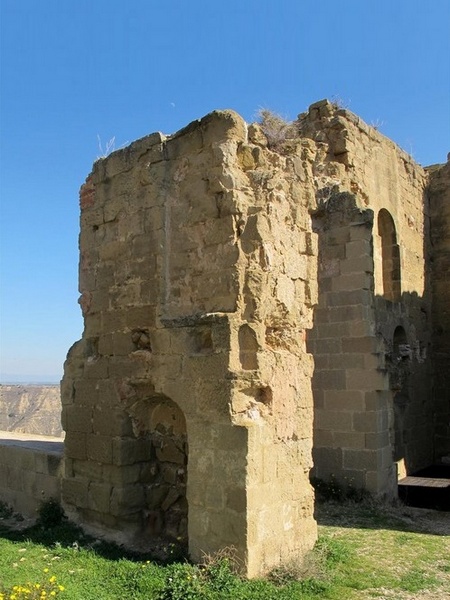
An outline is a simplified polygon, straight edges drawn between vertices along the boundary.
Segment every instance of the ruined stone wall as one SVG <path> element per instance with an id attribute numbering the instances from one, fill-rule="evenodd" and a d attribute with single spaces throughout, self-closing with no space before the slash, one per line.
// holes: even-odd
<path id="1" fill-rule="evenodd" d="M 59 438 L 19 433 L 1 432 L 0 437 L 0 501 L 13 508 L 15 512 L 27 518 L 36 519 L 38 510 L 44 502 L 51 500 L 60 501 L 61 493 L 61 480 L 63 469 L 63 443 Z"/>
<path id="2" fill-rule="evenodd" d="M 315 470 L 318 477 L 328 479 L 333 475 L 342 483 L 364 488 L 379 495 L 395 493 L 395 461 L 401 474 L 412 471 L 431 462 L 433 454 L 430 373 L 430 331 L 431 325 L 430 294 L 426 250 L 428 216 L 424 193 L 427 180 L 423 169 L 393 143 L 348 111 L 323 101 L 311 106 L 308 113 L 299 116 L 300 132 L 315 141 L 317 148 L 311 175 L 315 180 L 318 208 L 314 222 L 319 235 L 319 305 L 315 315 L 315 326 L 311 334 L 311 348 L 315 358 L 314 388 L 316 405 L 314 454 Z"/>
<path id="3" fill-rule="evenodd" d="M 310 471 L 314 420 L 314 475 L 382 495 L 394 496 L 397 477 L 431 463 L 433 456 L 433 407 L 431 389 L 431 290 L 437 298 L 448 284 L 445 274 L 448 245 L 436 237 L 433 248 L 436 268 L 429 270 L 430 239 L 426 172 L 399 148 L 353 114 L 322 100 L 274 139 L 263 125 L 247 125 L 233 111 L 214 112 L 170 137 L 155 133 L 97 162 L 81 191 L 80 300 L 85 322 L 83 337 L 69 352 L 62 384 L 63 423 L 66 434 L 63 500 L 72 517 L 126 543 L 154 549 L 172 539 L 187 545 L 192 559 L 234 545 L 248 575 L 255 576 L 308 551 L 316 539 Z M 445 304 L 434 301 L 434 348 L 442 369 L 447 365 Z M 433 221 L 443 209 L 447 171 L 439 171 L 430 190 Z M 436 379 L 440 391 L 439 415 L 445 417 L 448 406 L 444 380 Z M 445 428 L 437 434 L 441 442 L 448 435 Z"/>
<path id="4" fill-rule="evenodd" d="M 450 455 L 450 379 L 449 375 L 450 353 L 450 160 L 444 165 L 429 168 L 430 178 L 429 192 L 431 231 L 431 242 L 430 253 L 432 260 L 433 326 L 434 391 L 435 429 L 435 446 L 436 460 Z"/>
<path id="5" fill-rule="evenodd" d="M 298 142 L 294 158 L 285 158 L 267 149 L 267 142 L 254 127 L 248 136 L 246 124 L 233 112 L 215 112 L 169 138 L 155 133 L 96 163 L 81 192 L 80 275 L 81 304 L 85 323 L 83 337 L 69 352 L 62 384 L 63 424 L 66 431 L 63 501 L 71 516 L 128 543 L 151 547 L 170 539 L 188 543 L 191 557 L 200 560 L 203 553 L 234 545 L 248 575 L 257 575 L 310 549 L 316 538 L 312 491 L 308 478 L 311 461 L 313 402 L 311 388 L 313 362 L 305 347 L 305 330 L 312 325 L 312 308 L 316 301 L 316 249 L 307 209 L 315 189 L 303 178 L 310 142 Z"/>

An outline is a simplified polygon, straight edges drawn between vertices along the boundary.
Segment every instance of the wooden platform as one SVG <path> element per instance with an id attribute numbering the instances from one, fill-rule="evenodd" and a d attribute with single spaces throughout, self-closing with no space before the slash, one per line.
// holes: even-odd
<path id="1" fill-rule="evenodd" d="M 433 488 L 445 488 L 450 487 L 450 479 L 438 478 L 419 477 L 413 476 L 408 476 L 398 481 L 398 486 L 411 486 Z"/>

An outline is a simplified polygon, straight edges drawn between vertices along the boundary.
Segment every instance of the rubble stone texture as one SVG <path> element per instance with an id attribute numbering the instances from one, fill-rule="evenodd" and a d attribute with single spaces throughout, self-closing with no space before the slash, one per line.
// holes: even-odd
<path id="1" fill-rule="evenodd" d="M 378 495 L 393 495 L 397 468 L 411 470 L 433 460 L 434 411 L 431 384 L 432 305 L 428 263 L 428 174 L 392 143 L 348 111 L 321 100 L 281 136 L 245 122 L 233 111 L 216 111 L 169 137 L 156 132 L 97 162 L 81 190 L 80 301 L 85 323 L 83 338 L 69 350 L 62 387 L 65 464 L 62 498 L 72 517 L 128 544 L 153 545 L 169 539 L 187 544 L 193 560 L 233 545 L 248 576 L 257 576 L 284 562 L 303 556 L 316 540 L 313 491 L 309 482 L 314 431 L 314 475 L 367 489 Z M 441 167 L 431 175 L 448 186 Z M 443 196 L 438 185 L 435 189 L 435 212 Z M 437 318 L 446 307 L 436 303 L 433 316 Z M 448 276 L 437 284 L 448 288 Z"/>

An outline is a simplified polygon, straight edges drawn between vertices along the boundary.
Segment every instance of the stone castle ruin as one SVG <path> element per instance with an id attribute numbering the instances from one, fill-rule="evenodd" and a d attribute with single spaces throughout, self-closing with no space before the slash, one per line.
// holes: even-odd
<path id="1" fill-rule="evenodd" d="M 449 396 L 450 164 L 423 169 L 398 147 L 352 113 L 321 100 L 295 122 L 295 133 L 274 142 L 259 124 L 248 125 L 233 111 L 216 111 L 171 136 L 154 133 L 97 162 L 81 190 L 80 285 L 84 335 L 69 351 L 62 383 L 63 425 L 66 432 L 62 501 L 71 518 L 129 544 L 156 544 L 165 539 L 187 544 L 192 559 L 233 545 L 248 576 L 257 576 L 308 551 L 317 539 L 310 471 L 318 478 L 364 489 L 377 496 L 394 497 L 398 479 L 450 453 L 450 407 Z"/>

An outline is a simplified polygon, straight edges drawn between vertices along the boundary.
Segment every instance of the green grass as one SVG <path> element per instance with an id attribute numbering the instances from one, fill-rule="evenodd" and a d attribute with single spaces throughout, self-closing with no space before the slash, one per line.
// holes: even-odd
<path id="1" fill-rule="evenodd" d="M 277 570 L 266 580 L 243 581 L 232 572 L 233 561 L 225 556 L 201 567 L 182 562 L 162 565 L 143 557 L 131 556 L 116 546 L 97 542 L 82 534 L 81 530 L 63 521 L 49 530 L 40 525 L 23 530 L 0 527 L 0 588 L 9 595 L 14 585 L 37 584 L 50 586 L 49 578 L 56 578 L 56 583 L 65 589 L 53 588 L 59 600 L 223 600 L 313 600 L 382 599 L 409 600 L 415 598 L 450 598 L 450 539 L 444 521 L 450 514 L 414 509 L 388 509 L 366 502 L 361 504 L 324 504 L 318 508 L 319 540 L 314 550 L 302 565 L 291 564 Z M 17 598 L 32 597 L 19 594 Z"/>

